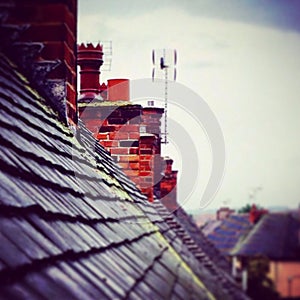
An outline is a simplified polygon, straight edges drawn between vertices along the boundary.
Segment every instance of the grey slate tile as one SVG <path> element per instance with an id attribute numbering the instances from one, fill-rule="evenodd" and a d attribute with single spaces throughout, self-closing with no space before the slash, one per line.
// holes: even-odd
<path id="1" fill-rule="evenodd" d="M 25 219 L 24 220 L 21 216 L 16 218 L 12 219 L 17 226 L 18 228 L 18 234 L 21 235 L 28 236 L 34 243 L 33 248 L 35 245 L 35 249 L 28 249 L 33 252 L 38 250 L 45 253 L 44 256 L 46 258 L 51 256 L 55 256 L 61 254 L 61 252 L 57 246 L 52 242 L 40 233 L 36 231 L 34 227 Z M 25 243 L 22 243 L 21 246 L 25 247 Z"/>
<path id="2" fill-rule="evenodd" d="M 30 258 L 20 249 L 13 243 L 4 235 L 0 231 L 0 235 L 1 255 L 1 259 L 6 266 L 11 268 L 15 268 L 23 265 L 30 264 L 31 262 Z"/>
<path id="3" fill-rule="evenodd" d="M 19 179 L 11 176 L 7 174 L 0 172 L 0 179 L 3 184 L 1 184 L 0 188 L 0 192 L 1 196 L 0 201 L 1 205 L 7 206 L 22 207 L 28 207 L 34 205 L 35 203 L 28 195 L 24 190 L 24 186 L 18 184 Z"/>
<path id="4" fill-rule="evenodd" d="M 120 263 L 120 266 L 128 275 L 136 280 L 142 276 L 144 271 L 139 268 L 137 262 L 136 264 L 137 259 L 133 260 L 132 260 L 126 255 L 124 250 L 125 246 L 121 246 L 117 249 L 113 248 L 106 252 L 106 255 L 110 257 L 110 259 Z"/>
<path id="5" fill-rule="evenodd" d="M 169 285 L 167 285 L 168 281 L 164 279 L 164 277 L 157 273 L 153 271 L 154 264 L 153 266 L 147 273 L 143 279 L 143 282 L 148 285 L 151 289 L 151 290 L 156 292 L 161 298 L 166 299 L 170 298 L 171 292 L 172 294 L 173 284 Z"/>
<path id="6" fill-rule="evenodd" d="M 29 237 L 25 231 L 24 233 L 23 227 L 27 225 L 24 223 L 22 227 L 21 222 L 23 221 L 18 220 L 5 218 L 1 218 L 0 223 L 1 233 L 14 244 L 27 256 L 29 260 L 35 260 L 47 258 L 49 254 L 33 240 Z"/>
<path id="7" fill-rule="evenodd" d="M 123 298 L 126 296 L 125 292 L 119 284 L 117 283 L 118 279 L 111 276 L 107 273 L 111 270 L 103 270 L 100 263 L 99 262 L 96 258 L 96 257 L 92 255 L 88 257 L 90 258 L 81 260 L 82 264 L 90 270 L 100 281 L 104 282 L 105 285 L 107 289 L 106 289 L 105 293 L 109 293 L 109 292 L 117 298 Z"/>
<path id="8" fill-rule="evenodd" d="M 115 286 L 116 285 L 120 287 L 125 294 L 128 292 L 135 283 L 136 280 L 126 272 L 125 268 L 122 268 L 122 267 L 124 263 L 121 261 L 117 261 L 112 257 L 107 254 L 108 250 L 107 251 L 95 255 L 95 260 L 98 262 L 96 263 L 100 271 L 101 270 L 106 276 L 106 278 L 110 278 L 114 281 L 113 285 Z"/>
<path id="9" fill-rule="evenodd" d="M 79 276 L 83 278 L 83 279 L 91 288 L 91 292 L 95 293 L 96 295 L 100 295 L 99 299 L 120 299 L 120 296 L 109 287 L 103 278 L 99 278 L 98 275 L 85 264 L 82 263 L 82 261 L 78 261 L 74 262 L 71 262 L 69 265 L 77 272 Z"/>
<path id="10" fill-rule="evenodd" d="M 54 294 L 61 294 L 60 298 L 66 294 L 68 295 L 66 299 L 92 299 L 87 290 L 83 288 L 81 284 L 82 280 L 78 281 L 79 278 L 77 277 L 75 272 L 71 272 L 71 268 L 67 268 L 66 264 L 60 263 L 62 264 L 52 266 L 45 269 L 43 272 L 45 274 L 45 278 L 49 278 L 49 282 L 50 281 L 54 283 L 53 288 L 54 290 L 58 289 L 59 293 Z M 46 294 L 47 298 L 51 298 Z"/>
<path id="11" fill-rule="evenodd" d="M 40 233 L 48 239 L 57 247 L 63 252 L 66 252 L 72 249 L 74 248 L 68 243 L 67 242 L 60 233 L 60 232 L 56 230 L 55 226 L 53 226 L 54 222 L 55 221 L 46 221 L 42 219 L 39 216 L 32 214 L 27 218 L 36 229 L 38 233 Z"/>
<path id="12" fill-rule="evenodd" d="M 15 282 L 9 286 L 0 286 L 0 299 L 6 300 L 11 299 L 28 299 L 37 300 L 46 299 L 44 298 L 42 293 L 39 293 L 26 284 L 19 282 Z"/>
<path id="13" fill-rule="evenodd" d="M 47 299 L 80 299 L 67 289 L 65 287 L 61 286 L 47 274 L 48 271 L 51 267 L 49 269 L 36 271 L 26 274 L 22 282 L 23 282 L 27 285 L 35 288 L 33 288 L 35 292 L 42 295 Z"/>
<path id="14" fill-rule="evenodd" d="M 144 297 L 144 299 L 155 299 L 160 300 L 164 299 L 161 294 L 159 294 L 150 286 L 146 283 L 144 281 L 140 281 L 137 285 L 133 291 L 138 295 Z M 129 294 L 129 299 L 131 299 L 131 294 Z M 134 293 L 133 295 L 135 295 Z"/>

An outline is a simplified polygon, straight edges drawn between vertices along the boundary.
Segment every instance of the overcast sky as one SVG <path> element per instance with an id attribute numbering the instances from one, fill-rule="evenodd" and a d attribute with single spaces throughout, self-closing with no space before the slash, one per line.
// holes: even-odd
<path id="1" fill-rule="evenodd" d="M 248 1 L 236 0 L 160 1 L 156 0 L 146 1 L 113 1 L 79 0 L 79 41 L 104 41 L 111 40 L 113 44 L 112 70 L 101 74 L 103 80 L 111 78 L 128 78 L 134 80 L 151 77 L 152 66 L 151 57 L 151 49 L 169 48 L 178 50 L 177 82 L 189 88 L 205 100 L 216 117 L 223 132 L 226 149 L 226 168 L 221 187 L 209 207 L 217 207 L 225 203 L 236 208 L 254 200 L 262 206 L 279 205 L 294 207 L 300 203 L 300 144 L 299 140 L 300 118 L 300 1 L 284 0 L 256 0 Z M 168 153 L 175 158 L 175 166 L 180 170 L 185 162 L 186 154 L 192 147 L 196 147 L 195 165 L 198 171 L 197 186 L 188 199 L 182 199 L 180 189 L 185 189 L 179 185 L 179 200 L 187 208 L 199 208 L 200 199 L 209 178 L 213 161 L 208 140 L 203 129 L 188 117 L 189 108 L 184 109 L 185 102 L 182 98 L 182 108 L 170 105 L 170 117 L 179 121 L 188 134 L 194 145 L 187 143 L 184 149 L 173 143 L 164 153 Z M 254 199 L 249 197 L 251 191 L 258 187 L 263 187 L 255 193 Z"/>

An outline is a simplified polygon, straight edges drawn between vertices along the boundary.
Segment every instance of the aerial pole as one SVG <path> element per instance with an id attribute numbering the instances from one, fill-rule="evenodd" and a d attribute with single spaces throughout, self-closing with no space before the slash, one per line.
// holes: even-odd
<path id="1" fill-rule="evenodd" d="M 176 81 L 176 70 L 177 58 L 177 54 L 176 50 L 166 49 L 159 49 L 157 50 L 153 50 L 152 53 L 153 70 L 152 71 L 152 80 L 154 81 L 155 78 L 158 78 L 159 73 L 163 72 L 164 86 L 164 132 L 161 133 L 164 137 L 162 141 L 163 145 L 168 143 L 168 89 L 169 77 L 168 79 L 169 74 L 168 69 L 173 71 L 173 81 Z"/>

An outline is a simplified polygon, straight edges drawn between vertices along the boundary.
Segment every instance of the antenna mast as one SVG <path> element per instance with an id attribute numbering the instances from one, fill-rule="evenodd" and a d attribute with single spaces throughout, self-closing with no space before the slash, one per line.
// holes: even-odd
<path id="1" fill-rule="evenodd" d="M 103 41 L 99 42 L 101 43 L 103 47 L 104 59 L 104 63 L 102 69 L 102 71 L 111 71 L 112 57 L 112 41 Z"/>
<path id="2" fill-rule="evenodd" d="M 163 77 L 165 85 L 164 92 L 164 132 L 161 134 L 164 135 L 164 139 L 161 143 L 167 144 L 168 142 L 167 138 L 168 134 L 167 126 L 168 112 L 168 85 L 169 81 L 168 77 L 169 73 L 173 72 L 173 81 L 176 81 L 176 71 L 177 57 L 177 53 L 175 49 L 160 49 L 156 50 L 152 50 L 152 60 L 153 64 L 152 77 L 153 82 L 155 78 L 159 79 L 159 73 L 163 73 L 164 77 Z M 172 71 L 168 73 L 168 69 Z"/>

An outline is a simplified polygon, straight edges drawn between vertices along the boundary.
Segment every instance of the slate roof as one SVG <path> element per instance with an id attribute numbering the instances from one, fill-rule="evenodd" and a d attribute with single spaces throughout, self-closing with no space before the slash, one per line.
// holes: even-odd
<path id="1" fill-rule="evenodd" d="M 223 220 L 218 220 L 209 222 L 208 225 L 204 226 L 203 231 L 209 241 L 214 244 L 217 249 L 225 256 L 230 255 L 231 251 L 239 241 L 245 237 L 251 229 L 252 227 L 251 223 L 250 223 L 248 214 L 234 214 L 229 216 Z M 218 224 L 215 226 L 211 226 L 215 223 Z M 206 231 L 206 226 L 208 227 Z"/>
<path id="2" fill-rule="evenodd" d="M 212 293 L 218 298 L 231 299 L 248 299 L 229 274 L 223 271 L 224 264 L 218 265 L 214 263 L 215 258 L 225 257 L 212 251 L 208 254 L 201 249 L 197 243 L 192 239 L 183 223 L 166 209 L 164 205 L 160 201 L 156 199 L 154 203 L 145 202 L 145 197 L 137 191 L 135 186 L 122 173 L 123 179 L 122 185 L 132 198 L 141 197 L 141 201 L 135 203 L 158 228 L 160 232 L 172 246 L 179 256 L 190 266 L 192 270 Z M 88 150 L 94 148 L 103 149 L 92 137 L 90 133 L 81 122 L 80 140 L 84 140 Z M 166 277 L 163 288 L 171 292 L 172 286 L 177 280 L 176 276 Z M 180 208 L 175 212 L 181 211 L 181 218 L 185 212 Z M 229 271 L 229 265 L 226 260 L 226 271 Z M 209 256 L 213 257 L 212 261 Z M 214 246 L 212 248 L 216 250 Z"/>
<path id="3" fill-rule="evenodd" d="M 242 299 L 247 298 L 236 285 L 230 276 L 219 268 L 192 238 L 178 218 L 168 213 L 160 202 L 156 200 L 154 205 L 150 204 L 114 162 L 106 151 L 93 137 L 80 121 L 76 136 L 59 121 L 59 116 L 51 108 L 51 99 L 44 99 L 32 87 L 32 83 L 27 80 L 23 73 L 4 52 L 0 50 L 0 161 L 1 165 L 0 178 L 0 299 L 176 299 Z M 6 26 L 13 32 L 19 28 Z M 30 45 L 26 45 L 30 52 Z"/>
<path id="4" fill-rule="evenodd" d="M 2 299 L 24 298 L 91 299 L 146 298 L 165 299 L 171 296 L 179 299 L 196 298 L 211 299 L 212 295 L 190 268 L 174 250 L 137 205 L 148 205 L 144 198 L 113 162 L 104 149 L 84 134 L 80 134 L 81 145 L 68 129 L 57 120 L 57 116 L 42 98 L 31 89 L 30 85 L 13 64 L 5 55 L 1 53 L 0 66 L 0 120 L 1 132 L 0 159 L 1 163 L 0 206 L 0 278 L 1 282 L 0 295 Z M 95 151 L 89 152 L 83 146 L 91 142 Z M 177 279 L 165 289 L 165 281 L 171 278 Z"/>
<path id="5" fill-rule="evenodd" d="M 203 234 L 191 220 L 183 209 L 179 207 L 174 213 L 170 213 L 162 203 L 157 200 L 152 205 L 154 208 L 156 213 L 154 213 L 151 219 L 160 229 L 161 232 L 181 256 L 186 261 L 187 261 L 193 270 L 210 290 L 216 295 L 217 299 L 223 299 L 224 295 L 220 295 L 220 291 L 226 291 L 226 293 L 230 298 L 237 299 L 248 299 L 234 280 L 229 274 L 229 263 L 218 251 L 213 245 L 209 245 L 205 240 L 200 241 Z M 157 218 L 157 211 L 161 218 Z M 210 281 L 212 276 L 215 281 Z M 197 235 L 197 231 L 199 232 L 199 236 Z"/>
<path id="6" fill-rule="evenodd" d="M 299 210 L 294 212 L 278 213 L 270 213 L 263 216 L 244 240 L 240 241 L 233 250 L 231 254 L 239 256 L 249 256 L 262 255 L 266 256 L 272 260 L 283 261 L 300 261 L 300 214 Z"/>
<path id="7" fill-rule="evenodd" d="M 231 265 L 225 257 L 219 250 L 205 235 L 196 224 L 192 218 L 192 217 L 187 214 L 185 210 L 180 207 L 175 212 L 176 217 L 179 221 L 188 232 L 197 245 L 208 255 L 217 266 L 229 273 L 231 272 Z"/>

